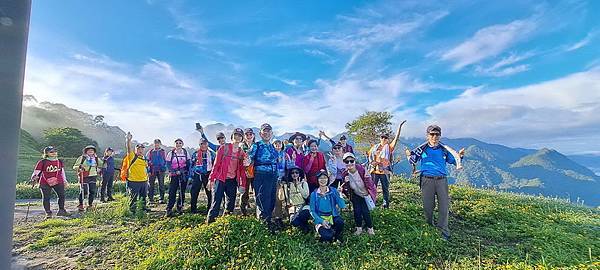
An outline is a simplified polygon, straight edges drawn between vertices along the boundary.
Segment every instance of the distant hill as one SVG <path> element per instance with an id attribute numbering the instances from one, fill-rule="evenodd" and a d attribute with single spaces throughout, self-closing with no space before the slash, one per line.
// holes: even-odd
<path id="1" fill-rule="evenodd" d="M 569 155 L 568 158 L 584 166 L 585 166 L 594 172 L 595 174 L 600 176 L 600 154 L 581 154 L 579 155 Z"/>
<path id="2" fill-rule="evenodd" d="M 95 140 L 99 143 L 101 149 L 109 146 L 118 148 L 124 144 L 125 132 L 116 126 L 111 126 L 103 122 L 103 116 L 96 116 L 70 108 L 62 104 L 43 102 L 38 102 L 31 94 L 24 96 L 24 102 L 21 128 L 26 131 L 39 142 L 43 142 L 43 131 L 50 128 L 63 127 L 72 127 L 81 130 L 83 134 Z"/>
<path id="3" fill-rule="evenodd" d="M 532 149 L 512 148 L 496 144 L 490 144 L 472 138 L 450 139 L 444 138 L 442 141 L 458 150 L 463 147 L 466 149 L 466 155 L 463 161 L 464 169 L 459 171 L 454 170 L 454 166 L 449 166 L 450 170 L 451 181 L 472 186 L 490 188 L 530 194 L 567 198 L 574 202 L 583 200 L 587 205 L 594 206 L 600 205 L 600 177 L 588 168 L 574 161 L 554 150 L 548 149 L 536 150 Z M 402 140 L 403 147 L 397 148 L 395 153 L 397 157 L 405 157 L 400 151 L 406 147 L 413 148 L 422 143 L 422 139 L 411 138 Z M 411 169 L 405 158 L 401 158 L 394 168 L 394 173 L 406 175 L 410 174 Z"/>

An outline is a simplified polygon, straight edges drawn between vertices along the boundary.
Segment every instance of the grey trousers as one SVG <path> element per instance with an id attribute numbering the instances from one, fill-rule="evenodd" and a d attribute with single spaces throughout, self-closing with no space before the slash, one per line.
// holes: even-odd
<path id="1" fill-rule="evenodd" d="M 446 177 L 440 178 L 434 178 L 422 175 L 420 180 L 424 213 L 427 223 L 436 226 L 433 222 L 433 213 L 435 206 L 435 201 L 437 196 L 438 208 L 438 218 L 437 227 L 445 234 L 449 236 L 450 232 L 448 226 L 449 206 L 450 202 L 448 190 L 448 182 Z"/>

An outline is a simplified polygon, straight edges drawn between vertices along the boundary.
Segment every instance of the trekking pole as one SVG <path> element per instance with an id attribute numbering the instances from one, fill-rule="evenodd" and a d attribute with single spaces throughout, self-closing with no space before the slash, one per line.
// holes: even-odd
<path id="1" fill-rule="evenodd" d="M 285 203 L 285 207 L 286 211 L 285 211 L 287 218 L 291 222 L 290 218 L 290 214 L 289 212 L 290 208 L 289 204 L 288 199 L 289 183 L 287 183 L 287 192 L 286 189 L 286 183 L 281 183 L 284 185 L 282 185 L 284 196 Z"/>

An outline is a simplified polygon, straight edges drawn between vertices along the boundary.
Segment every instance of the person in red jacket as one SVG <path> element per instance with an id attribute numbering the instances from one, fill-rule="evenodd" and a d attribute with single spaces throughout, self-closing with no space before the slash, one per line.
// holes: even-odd
<path id="1" fill-rule="evenodd" d="M 318 144 L 316 140 L 309 140 L 308 144 L 310 152 L 304 156 L 302 163 L 302 169 L 306 172 L 309 189 L 311 193 L 320 186 L 316 175 L 322 170 L 326 170 L 326 164 L 325 159 L 323 153 L 319 152 Z"/>
<path id="2" fill-rule="evenodd" d="M 208 223 L 214 222 L 219 213 L 222 200 L 226 196 L 226 207 L 225 214 L 230 214 L 234 211 L 236 196 L 236 188 L 241 194 L 245 193 L 246 176 L 245 163 L 248 163 L 245 152 L 240 147 L 244 134 L 242 129 L 236 128 L 232 135 L 232 139 L 233 143 L 226 143 L 220 146 L 217 152 L 214 165 L 209 177 L 212 187 L 212 200 L 210 209 L 206 221 Z"/>
<path id="3" fill-rule="evenodd" d="M 32 184 L 34 185 L 38 184 L 42 194 L 43 205 L 47 218 L 52 218 L 52 212 L 50 206 L 50 202 L 52 191 L 56 192 L 58 198 L 59 210 L 56 216 L 68 216 L 68 213 L 65 208 L 65 188 L 68 184 L 64 168 L 64 165 L 62 161 L 58 159 L 58 151 L 52 146 L 48 146 L 43 151 L 43 155 L 41 160 L 37 162 L 31 177 Z"/>

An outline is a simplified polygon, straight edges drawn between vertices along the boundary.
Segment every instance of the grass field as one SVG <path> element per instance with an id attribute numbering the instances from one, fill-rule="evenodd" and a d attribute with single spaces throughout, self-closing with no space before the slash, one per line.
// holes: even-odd
<path id="1" fill-rule="evenodd" d="M 94 250 L 76 257 L 76 266 L 82 269 L 363 269 L 450 268 L 467 269 L 479 268 L 522 269 L 564 268 L 569 269 L 598 269 L 600 265 L 600 214 L 598 210 L 576 206 L 548 199 L 453 186 L 451 190 L 452 203 L 450 225 L 453 235 L 450 242 L 443 241 L 436 229 L 426 224 L 422 218 L 418 187 L 414 184 L 396 178 L 392 185 L 392 207 L 388 210 L 376 209 L 373 213 L 376 236 L 351 236 L 353 221 L 349 212 L 343 214 L 346 223 L 345 240 L 341 245 L 318 243 L 313 234 L 305 235 L 292 228 L 272 236 L 255 218 L 232 216 L 222 218 L 210 225 L 203 224 L 205 216 L 188 214 L 170 219 L 162 218 L 161 213 L 133 216 L 128 214 L 124 197 L 114 203 L 105 205 L 79 218 L 68 220 L 49 220 L 34 224 L 17 226 L 14 233 L 15 243 L 23 256 L 42 253 L 67 254 L 83 250 Z"/>

